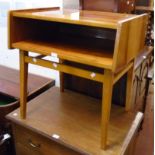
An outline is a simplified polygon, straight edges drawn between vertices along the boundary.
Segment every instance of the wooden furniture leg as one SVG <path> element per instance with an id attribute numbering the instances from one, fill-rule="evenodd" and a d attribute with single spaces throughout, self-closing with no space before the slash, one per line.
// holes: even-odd
<path id="1" fill-rule="evenodd" d="M 133 76 L 134 72 L 134 66 L 133 66 L 128 70 L 127 74 L 127 78 L 126 93 L 126 99 L 125 110 L 128 111 L 132 109 L 133 107 L 133 106 L 131 101 L 133 100 L 131 100 L 132 96 L 132 90 L 133 86 L 132 88 L 133 84 L 133 78 L 134 74 Z"/>
<path id="2" fill-rule="evenodd" d="M 63 72 L 59 72 L 60 76 L 59 75 L 60 79 L 60 91 L 63 92 L 64 92 L 64 73 Z M 62 59 L 59 60 L 61 64 L 62 62 L 63 64 L 63 60 Z"/>
<path id="3" fill-rule="evenodd" d="M 64 73 L 62 72 L 58 73 L 60 74 L 60 91 L 63 92 L 64 92 Z"/>
<path id="4" fill-rule="evenodd" d="M 22 119 L 25 119 L 26 117 L 26 112 L 27 96 L 27 86 L 28 70 L 28 63 L 25 63 L 25 56 L 29 55 L 27 54 L 29 53 L 21 50 L 20 51 L 20 115 Z"/>
<path id="5" fill-rule="evenodd" d="M 101 133 L 101 147 L 104 149 L 106 149 L 107 138 L 108 134 L 108 127 L 110 114 L 111 106 L 112 98 L 113 82 L 113 75 L 111 71 L 109 70 L 105 70 L 104 72 L 105 78 L 103 87 L 102 100 L 102 112 Z"/>

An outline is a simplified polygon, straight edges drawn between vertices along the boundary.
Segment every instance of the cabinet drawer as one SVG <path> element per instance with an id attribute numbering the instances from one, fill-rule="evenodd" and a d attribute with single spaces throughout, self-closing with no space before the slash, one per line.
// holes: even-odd
<path id="1" fill-rule="evenodd" d="M 16 145 L 16 154 L 19 155 L 41 155 L 40 151 L 32 149 L 29 148 L 20 143 L 17 142 Z"/>
<path id="2" fill-rule="evenodd" d="M 61 145 L 56 142 L 52 141 L 52 140 L 47 138 L 42 135 L 39 134 L 35 132 L 25 128 L 15 124 L 14 123 L 13 128 L 15 140 L 16 149 L 17 155 L 53 155 L 80 155 L 80 154 L 68 148 Z"/>

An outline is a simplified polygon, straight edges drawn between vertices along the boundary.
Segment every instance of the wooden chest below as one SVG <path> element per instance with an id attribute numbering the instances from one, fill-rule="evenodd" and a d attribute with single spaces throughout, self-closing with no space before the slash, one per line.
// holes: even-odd
<path id="1" fill-rule="evenodd" d="M 28 112 L 27 119 L 24 120 L 20 119 L 19 113 L 19 109 L 9 114 L 7 118 L 12 121 L 15 140 L 16 145 L 16 149 L 17 155 L 70 155 L 82 155 L 86 154 L 91 155 L 113 155 L 120 154 L 123 142 L 131 126 L 132 122 L 134 118 L 134 115 L 130 113 L 126 113 L 123 108 L 113 105 L 111 115 L 109 129 L 108 145 L 108 149 L 106 150 L 101 149 L 100 144 L 100 135 L 101 101 L 94 98 L 83 95 L 70 91 L 66 90 L 62 93 L 57 87 L 53 87 L 28 103 Z"/>
<path id="2" fill-rule="evenodd" d="M 67 154 L 65 155 L 80 155 L 80 154 L 62 145 L 57 143 L 58 142 L 53 141 L 48 138 L 47 138 L 41 134 L 37 133 L 38 132 L 33 132 L 32 130 L 24 128 L 24 127 L 14 124 L 14 131 L 16 143 L 16 151 L 17 155 L 61 155 L 65 153 Z"/>

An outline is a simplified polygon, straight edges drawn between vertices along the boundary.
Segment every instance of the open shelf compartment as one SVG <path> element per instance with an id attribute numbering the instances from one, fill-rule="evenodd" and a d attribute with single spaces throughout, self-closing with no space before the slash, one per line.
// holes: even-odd
<path id="1" fill-rule="evenodd" d="M 111 69 L 113 60 L 114 42 L 116 35 L 116 30 L 109 31 L 111 29 L 94 28 L 86 26 L 73 25 L 69 24 L 56 23 L 52 23 L 48 21 L 39 21 L 41 20 L 15 18 L 16 26 L 24 30 L 16 33 L 20 33 L 18 37 L 14 37 L 14 41 L 12 45 L 13 48 L 22 49 L 20 50 L 30 51 L 38 53 L 45 55 L 53 55 L 55 52 L 58 58 L 71 61 L 103 68 L 107 68 Z"/>
<path id="2" fill-rule="evenodd" d="M 55 53 L 61 59 L 62 59 L 87 65 L 90 65 L 98 67 L 112 70 L 115 72 L 119 71 L 130 62 L 131 62 L 138 53 L 143 46 L 145 37 L 143 33 L 140 32 L 146 28 L 141 23 L 146 21 L 147 17 L 146 15 L 137 16 L 135 15 L 127 15 L 115 13 L 100 12 L 84 11 L 79 11 L 79 19 L 74 20 L 72 17 L 78 10 L 63 10 L 56 8 L 50 9 L 14 11 L 10 12 L 10 22 L 11 26 L 9 30 L 9 48 L 17 48 L 22 50 L 35 52 L 47 55 L 51 55 L 51 53 Z M 133 37 L 136 32 L 136 37 Z"/>

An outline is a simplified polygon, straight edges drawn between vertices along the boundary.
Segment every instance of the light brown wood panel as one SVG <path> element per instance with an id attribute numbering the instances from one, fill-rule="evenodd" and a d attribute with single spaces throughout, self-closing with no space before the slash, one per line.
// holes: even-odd
<path id="1" fill-rule="evenodd" d="M 104 75 L 105 73 L 105 79 L 104 86 L 102 92 L 102 115 L 101 122 L 102 120 L 101 127 L 101 148 L 106 149 L 107 145 L 108 133 L 109 122 L 111 109 L 112 100 L 112 96 L 113 84 L 114 77 L 111 71 L 109 70 L 105 70 Z M 105 96 L 107 97 L 104 97 Z"/>
<path id="2" fill-rule="evenodd" d="M 44 60 L 38 60 L 37 58 L 35 63 L 33 60 L 34 59 L 30 57 L 26 57 L 25 59 L 26 63 L 32 63 L 30 64 L 40 65 L 40 66 L 49 68 L 60 71 L 61 72 L 77 76 L 82 77 L 88 79 L 90 79 L 95 81 L 102 82 L 104 81 L 104 75 L 99 73 L 88 71 L 83 69 L 72 67 L 68 65 L 61 64 L 53 62 L 52 61 L 52 65 L 50 61 Z M 91 75 L 93 73 L 96 75 L 93 77 Z"/>
<path id="3" fill-rule="evenodd" d="M 9 22 L 8 26 L 9 24 L 8 33 L 8 39 L 9 37 L 8 44 L 9 48 L 11 48 L 12 50 L 13 46 L 12 48 L 12 43 L 17 42 L 19 41 L 28 39 L 30 35 L 32 36 L 36 35 L 35 34 L 31 27 L 32 27 L 34 23 L 30 23 L 28 24 L 30 25 L 26 24 L 26 21 L 22 21 L 22 23 L 18 18 L 14 18 L 13 15 L 13 11 L 10 11 L 9 14 Z M 26 25 L 26 29 L 25 27 Z"/>
<path id="4" fill-rule="evenodd" d="M 133 59 L 134 58 L 138 56 L 140 52 L 144 49 L 145 41 L 146 28 L 148 27 L 146 27 L 147 23 L 147 14 L 142 15 L 140 18 L 135 19 L 131 22 L 129 24 L 130 28 L 129 33 L 128 48 L 127 55 L 127 63 Z"/>
<path id="5" fill-rule="evenodd" d="M 23 120 L 26 116 L 26 112 L 27 104 L 23 104 L 23 103 L 27 103 L 27 98 L 28 96 L 27 91 L 28 87 L 27 89 L 28 77 L 28 65 L 29 64 L 25 63 L 24 58 L 25 60 L 25 56 L 28 56 L 28 53 L 24 53 L 24 51 L 20 51 L 20 110 L 23 117 Z"/>
<path id="6" fill-rule="evenodd" d="M 65 44 L 65 43 L 61 41 L 61 42 L 39 41 L 31 40 L 27 40 L 29 41 L 23 41 L 15 43 L 12 46 L 15 48 L 21 49 L 23 50 L 36 52 L 45 55 L 51 55 L 52 53 L 56 53 L 58 58 L 80 63 L 103 68 L 107 68 L 111 69 L 112 65 L 112 53 L 108 51 L 103 52 L 103 49 L 90 49 L 90 47 L 86 46 L 80 46 L 80 42 L 72 44 Z"/>
<path id="7" fill-rule="evenodd" d="M 115 46 L 113 59 L 115 60 L 113 64 L 113 71 L 117 70 L 117 72 L 123 68 L 123 66 L 127 64 L 127 55 L 128 41 L 129 27 L 128 23 L 122 23 L 124 24 L 120 24 L 117 30 L 117 32 Z"/>
<path id="8" fill-rule="evenodd" d="M 127 64 L 136 57 L 137 57 L 139 53 L 143 51 L 144 47 L 145 34 L 146 30 L 147 18 L 147 14 L 142 14 L 144 15 L 139 16 L 139 18 L 134 18 L 133 20 L 127 21 L 122 22 L 117 30 L 116 40 L 115 47 L 114 56 L 113 61 L 114 59 L 113 67 L 113 71 L 119 72 L 118 71 L 120 70 Z M 145 25 L 144 23 L 145 20 Z"/>
<path id="9" fill-rule="evenodd" d="M 133 110 L 134 106 L 132 102 L 132 92 L 133 84 L 134 72 L 134 68 L 133 70 L 134 66 L 133 66 L 128 70 L 127 77 L 126 92 L 126 100 L 125 109 L 126 111 L 130 111 Z"/>
<path id="10" fill-rule="evenodd" d="M 16 11 L 12 12 L 12 15 L 15 17 L 34 19 L 38 19 L 41 20 L 54 22 L 67 23 L 81 25 L 97 27 L 101 27 L 106 28 L 116 29 L 119 21 L 127 20 L 127 19 L 129 20 L 136 17 L 137 15 L 113 13 L 109 12 L 91 11 L 85 10 L 81 10 L 67 9 L 59 10 L 61 9 L 53 10 L 51 8 L 51 11 L 45 9 L 41 11 L 39 11 L 35 10 L 31 12 L 22 10 L 24 11 L 22 12 L 21 10 L 20 12 Z M 92 19 L 93 17 L 93 21 Z"/>

